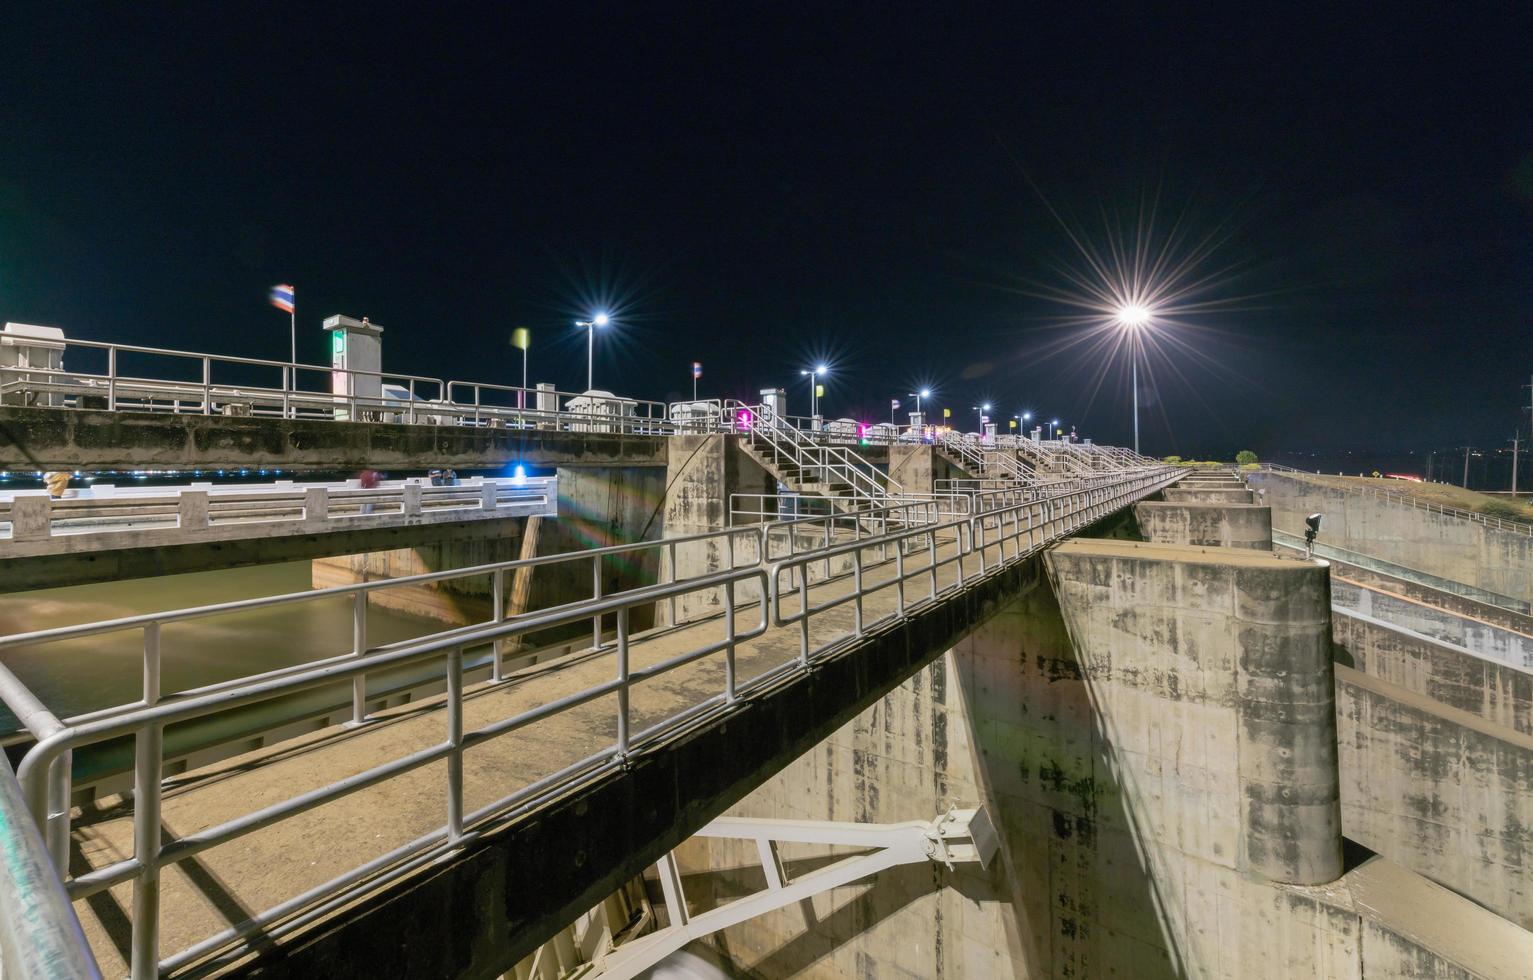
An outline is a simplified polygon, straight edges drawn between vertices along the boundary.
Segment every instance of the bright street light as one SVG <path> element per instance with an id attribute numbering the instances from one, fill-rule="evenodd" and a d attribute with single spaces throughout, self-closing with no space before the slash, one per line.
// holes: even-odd
<path id="1" fill-rule="evenodd" d="M 1149 325 L 1154 317 L 1150 309 L 1139 304 L 1129 303 L 1119 308 L 1116 315 L 1117 322 L 1127 330 L 1130 336 L 1131 378 L 1133 415 L 1134 451 L 1137 455 L 1140 451 L 1137 379 L 1137 366 L 1139 343 L 1138 332 Z"/>
<path id="2" fill-rule="evenodd" d="M 818 379 L 826 374 L 828 370 L 827 365 L 821 364 L 810 370 L 801 370 L 801 376 L 806 376 L 810 379 L 811 403 L 811 417 L 818 417 L 817 399 L 818 395 Z"/>
<path id="3" fill-rule="evenodd" d="M 594 329 L 600 327 L 606 327 L 610 321 L 607 312 L 599 312 L 591 320 L 585 321 L 575 320 L 576 328 L 586 328 L 588 333 L 588 374 L 587 391 L 594 390 L 593 376 L 594 354 Z"/>

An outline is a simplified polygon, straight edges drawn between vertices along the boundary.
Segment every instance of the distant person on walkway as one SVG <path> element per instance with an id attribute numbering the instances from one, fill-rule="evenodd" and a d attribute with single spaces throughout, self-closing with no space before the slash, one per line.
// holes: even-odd
<path id="1" fill-rule="evenodd" d="M 381 481 L 381 475 L 378 471 L 371 469 L 363 469 L 357 477 L 359 487 L 363 489 L 373 489 L 378 487 Z M 361 504 L 361 513 L 365 515 L 374 513 L 374 503 L 368 502 Z"/>

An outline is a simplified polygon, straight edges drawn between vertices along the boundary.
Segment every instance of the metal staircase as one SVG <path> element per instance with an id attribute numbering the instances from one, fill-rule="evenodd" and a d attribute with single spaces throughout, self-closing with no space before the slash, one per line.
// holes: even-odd
<path id="1" fill-rule="evenodd" d="M 1032 485 L 1039 482 L 1038 476 L 1022 464 L 1011 451 L 973 443 L 962 438 L 950 435 L 940 444 L 940 448 L 949 459 L 980 480 L 997 484 L 997 486 Z"/>
<path id="2" fill-rule="evenodd" d="M 873 464 L 847 446 L 822 444 L 810 433 L 795 428 L 780 419 L 764 406 L 749 406 L 750 424 L 743 429 L 745 450 L 782 483 L 800 493 L 822 497 L 845 505 L 838 508 L 848 510 L 888 506 L 901 491 L 900 485 L 879 474 Z"/>

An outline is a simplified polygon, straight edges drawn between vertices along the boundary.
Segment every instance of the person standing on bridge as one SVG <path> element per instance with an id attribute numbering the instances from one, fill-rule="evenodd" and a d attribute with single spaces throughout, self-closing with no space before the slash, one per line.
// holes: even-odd
<path id="1" fill-rule="evenodd" d="M 363 469 L 357 477 L 359 487 L 363 489 L 374 489 L 378 487 L 381 481 L 381 475 L 378 471 L 371 469 Z M 374 510 L 374 503 L 366 502 L 361 505 L 360 514 L 372 514 Z"/>

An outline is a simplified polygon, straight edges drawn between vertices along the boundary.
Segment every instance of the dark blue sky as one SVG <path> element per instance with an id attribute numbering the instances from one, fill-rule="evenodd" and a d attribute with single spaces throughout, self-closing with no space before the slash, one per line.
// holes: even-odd
<path id="1" fill-rule="evenodd" d="M 1026 280 L 1051 283 L 1071 247 L 1043 198 L 1099 232 L 1102 210 L 1130 215 L 1148 193 L 1191 228 L 1228 230 L 1215 264 L 1237 271 L 1219 290 L 1227 303 L 1186 338 L 1202 353 L 1159 368 L 1144 426 L 1148 451 L 1198 453 L 1235 448 L 1493 446 L 1510 437 L 1528 378 L 1533 250 L 1533 23 L 1512 4 L 1348 12 L 1326 6 L 1276 21 L 1273 8 L 1210 14 L 1101 7 L 916 8 L 716 5 L 682 14 L 656 5 L 357 6 L 325 13 L 252 4 L 10 8 L 0 84 L 0 318 L 61 325 L 73 336 L 269 357 L 286 356 L 286 321 L 263 302 L 270 283 L 297 284 L 302 360 L 327 356 L 318 321 L 331 312 L 366 315 L 385 326 L 385 367 L 427 375 L 512 382 L 520 369 L 506 343 L 512 326 L 532 326 L 534 378 L 583 387 L 584 341 L 568 324 L 593 298 L 610 297 L 623 311 L 616 333 L 599 341 L 598 385 L 653 398 L 686 393 L 692 359 L 705 362 L 704 393 L 737 395 L 790 380 L 822 351 L 834 361 L 829 414 L 880 417 L 920 379 L 960 412 L 981 399 L 1073 419 L 1102 441 L 1128 441 L 1127 384 L 1114 372 L 1100 391 L 1078 356 L 1047 357 L 1057 306 L 1018 291 Z"/>

